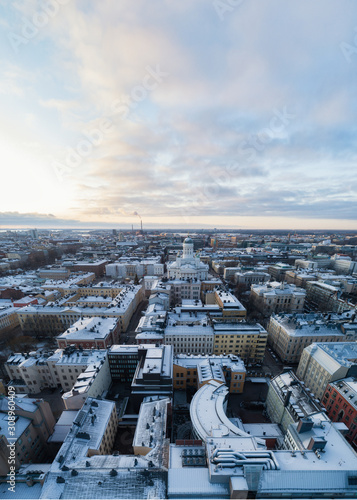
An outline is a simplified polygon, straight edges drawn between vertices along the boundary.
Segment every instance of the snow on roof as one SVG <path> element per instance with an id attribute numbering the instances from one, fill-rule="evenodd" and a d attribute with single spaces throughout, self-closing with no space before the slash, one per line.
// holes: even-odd
<path id="1" fill-rule="evenodd" d="M 123 355 L 130 354 L 138 354 L 139 346 L 134 344 L 132 345 L 115 344 L 117 345 L 112 345 L 109 350 L 109 354 L 125 354 Z"/>
<path id="2" fill-rule="evenodd" d="M 258 490 L 260 497 L 269 494 L 270 497 L 284 493 L 287 497 L 290 491 L 295 492 L 294 496 L 300 497 L 300 494 L 306 492 L 311 493 L 315 492 L 320 497 L 322 492 L 330 498 L 335 493 L 343 492 L 346 493 L 346 489 L 350 489 L 353 496 L 356 490 L 356 486 L 348 486 L 348 476 L 356 476 L 356 470 L 345 471 L 341 470 L 318 471 L 312 470 L 295 470 L 289 471 L 278 470 L 274 471 L 262 471 L 260 478 Z"/>
<path id="3" fill-rule="evenodd" d="M 169 469 L 168 476 L 168 494 L 170 498 L 196 498 L 200 497 L 205 498 L 213 498 L 217 499 L 226 498 L 230 498 L 229 483 L 211 483 L 210 481 L 208 469 L 195 467 L 196 468 L 181 468 Z"/>
<path id="4" fill-rule="evenodd" d="M 290 295 L 299 296 L 303 297 L 306 296 L 306 291 L 302 288 L 300 288 L 293 284 L 289 284 L 278 282 L 270 282 L 269 284 L 257 285 L 252 285 L 252 289 L 256 293 L 260 295 L 269 296 L 284 295 L 282 296 Z"/>
<path id="5" fill-rule="evenodd" d="M 254 324 L 240 322 L 238 323 L 215 323 L 213 327 L 215 334 L 242 334 L 255 333 L 253 334 L 262 333 L 267 333 L 265 329 L 258 323 Z"/>
<path id="6" fill-rule="evenodd" d="M 242 309 L 244 309 L 243 305 L 240 302 L 233 294 L 222 289 L 218 289 L 214 291 L 219 297 L 224 304 L 224 307 L 228 308 L 231 307 Z"/>
<path id="7" fill-rule="evenodd" d="M 344 379 L 335 381 L 330 383 L 343 397 L 343 398 L 349 402 L 351 406 L 354 406 L 357 410 L 357 382 L 356 378 L 349 377 Z"/>
<path id="8" fill-rule="evenodd" d="M 43 400 L 42 399 L 38 400 L 38 399 L 20 397 L 16 397 L 15 400 L 15 404 L 18 409 L 33 413 L 34 412 L 38 409 L 38 402 L 42 402 Z M 2 397 L 4 398 L 0 398 L 0 411 L 8 413 L 8 398 L 6 397 Z"/>
<path id="9" fill-rule="evenodd" d="M 88 450 L 98 450 L 107 427 L 113 410 L 115 407 L 115 403 L 104 400 L 98 400 L 88 397 L 81 410 L 78 412 L 73 425 L 69 433 L 52 464 L 51 472 L 62 473 L 61 467 L 65 465 L 69 467 L 78 460 L 87 456 Z M 83 433 L 89 436 L 87 438 L 82 438 Z"/>
<path id="10" fill-rule="evenodd" d="M 324 336 L 322 337 L 341 335 L 339 336 L 344 337 L 340 324 L 332 319 L 330 320 L 325 319 L 321 314 L 313 314 L 286 314 L 272 315 L 271 320 L 279 323 L 287 334 L 292 337 L 317 336 Z"/>
<path id="11" fill-rule="evenodd" d="M 57 339 L 67 339 L 65 340 L 74 339 L 84 339 L 82 338 L 91 339 L 102 339 L 106 338 L 109 333 L 114 330 L 118 323 L 118 319 L 116 318 L 87 317 L 78 320 L 69 328 L 63 333 L 58 336 L 57 335 Z"/>
<path id="12" fill-rule="evenodd" d="M 41 499 L 109 499 L 124 499 L 128 500 L 149 498 L 162 499 L 167 498 L 166 485 L 166 472 L 150 466 L 149 461 L 146 457 L 136 456 L 110 456 L 96 455 L 80 459 L 72 464 L 79 475 L 72 475 L 72 470 L 56 472 L 51 472 L 46 479 L 41 495 Z M 57 483 L 57 476 L 63 477 L 65 483 Z"/>
<path id="13" fill-rule="evenodd" d="M 5 481 L 0 483 L 0 498 L 4 500 L 8 500 L 9 499 L 13 500 L 16 498 L 17 500 L 24 499 L 39 499 L 42 491 L 42 486 L 40 482 L 35 482 L 32 486 L 28 486 L 25 482 L 21 482 L 17 481 L 15 488 L 15 493 L 9 489 L 9 484 Z"/>
<path id="14" fill-rule="evenodd" d="M 155 331 L 145 331 L 138 333 L 135 337 L 136 340 L 147 339 L 153 339 L 162 340 L 164 339 L 164 335 L 163 333 L 159 333 Z"/>
<path id="15" fill-rule="evenodd" d="M 266 438 L 277 437 L 275 438 L 283 437 L 283 434 L 278 424 L 266 423 L 254 423 L 250 424 L 246 423 L 242 425 L 246 432 L 253 436 L 262 438 Z"/>
<path id="16" fill-rule="evenodd" d="M 229 391 L 227 387 L 222 383 L 211 380 L 200 388 L 195 394 L 192 399 L 190 407 L 190 415 L 195 434 L 201 439 L 205 441 L 211 436 L 238 436 L 249 437 L 249 435 L 234 425 L 228 418 L 225 413 L 224 406 Z"/>
<path id="17" fill-rule="evenodd" d="M 214 334 L 212 326 L 195 325 L 191 326 L 187 325 L 178 325 L 176 326 L 167 326 L 165 329 L 165 336 L 172 335 L 213 335 Z"/>
<path id="18" fill-rule="evenodd" d="M 207 312 L 197 311 L 199 312 L 180 311 L 182 312 L 170 312 L 168 315 L 168 325 L 171 326 L 175 323 L 178 324 L 192 323 L 197 324 L 208 324 L 208 316 Z"/>
<path id="19" fill-rule="evenodd" d="M 136 298 L 137 293 L 139 293 L 141 286 L 130 285 L 126 288 L 123 288 L 115 298 L 108 303 L 108 307 L 82 306 L 83 307 L 77 306 L 70 307 L 61 305 L 61 299 L 56 302 L 50 303 L 45 306 L 33 305 L 23 307 L 19 312 L 21 314 L 31 313 L 46 314 L 52 314 L 57 315 L 61 313 L 65 314 L 73 311 L 85 316 L 89 314 L 92 315 L 102 316 L 103 314 L 115 316 L 118 314 L 124 314 Z M 79 302 L 81 304 L 81 298 Z"/>
<path id="20" fill-rule="evenodd" d="M 59 350 L 62 354 L 56 362 L 56 366 L 67 365 L 81 365 L 88 366 L 91 364 L 96 363 L 99 365 L 101 361 L 106 359 L 107 355 L 107 349 L 95 350 L 83 350 L 75 349 L 72 351 L 65 350 Z M 54 356 L 55 360 L 57 358 Z"/>
<path id="21" fill-rule="evenodd" d="M 318 401 L 313 400 L 300 381 L 291 370 L 288 372 L 282 373 L 271 380 L 271 384 L 279 396 L 281 400 L 285 401 L 286 393 L 290 390 L 291 394 L 289 404 L 293 411 L 299 416 L 308 416 L 314 413 L 321 411 L 321 407 Z"/>
<path id="22" fill-rule="evenodd" d="M 152 449 L 161 446 L 163 446 L 166 440 L 166 434 L 167 408 L 170 401 L 169 397 L 165 399 L 158 400 L 151 402 L 143 402 L 140 407 L 140 410 L 133 441 L 133 447 L 146 447 Z M 161 454 L 159 454 L 161 459 L 160 462 L 162 462 Z"/>

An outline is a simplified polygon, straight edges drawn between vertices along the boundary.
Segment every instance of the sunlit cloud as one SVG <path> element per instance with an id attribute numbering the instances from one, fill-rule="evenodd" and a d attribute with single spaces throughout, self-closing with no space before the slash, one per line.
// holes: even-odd
<path id="1" fill-rule="evenodd" d="M 9 166 L 4 179 L 16 189 L 17 197 L 8 189 L 0 201 L 0 209 L 5 213 L 52 213 L 54 224 L 127 224 L 135 212 L 154 225 L 159 218 L 180 226 L 201 223 L 219 227 L 226 220 L 238 226 L 241 217 L 255 226 L 300 221 L 300 228 L 317 220 L 336 228 L 336 219 L 349 226 L 355 220 L 357 191 L 355 136 L 357 56 L 348 63 L 340 48 L 341 42 L 353 43 L 357 6 L 348 0 L 289 3 L 282 0 L 244 2 L 221 19 L 211 2 L 182 0 L 179 4 L 168 0 L 159 4 L 130 0 L 98 2 L 93 0 L 66 2 L 39 27 L 35 23 L 44 6 L 39 0 L 18 0 L 4 5 L 3 27 L 8 34 L 8 44 L 0 50 L 0 66 L 3 78 L 0 99 L 5 112 L 0 119 L 3 142 L 2 164 Z M 15 50 L 10 33 L 27 38 Z"/>

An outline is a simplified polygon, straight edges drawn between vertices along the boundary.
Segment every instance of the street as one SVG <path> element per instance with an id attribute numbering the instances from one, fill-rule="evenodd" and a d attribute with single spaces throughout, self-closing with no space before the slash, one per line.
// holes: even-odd
<path id="1" fill-rule="evenodd" d="M 120 343 L 132 344 L 136 344 L 135 337 L 136 333 L 135 331 L 137 327 L 142 316 L 142 312 L 147 308 L 148 304 L 148 300 L 144 298 L 144 300 L 140 302 L 130 321 L 126 332 L 122 332 L 120 338 Z"/>

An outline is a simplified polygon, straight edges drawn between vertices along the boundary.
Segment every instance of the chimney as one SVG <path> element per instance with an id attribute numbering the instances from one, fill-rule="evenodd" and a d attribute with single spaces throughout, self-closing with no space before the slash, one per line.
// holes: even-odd
<path id="1" fill-rule="evenodd" d="M 286 394 L 284 400 L 284 407 L 287 407 L 289 403 L 292 392 L 293 391 L 289 389 Z"/>
<path id="2" fill-rule="evenodd" d="M 307 432 L 311 430 L 313 426 L 313 421 L 309 418 L 303 418 L 301 419 L 300 419 L 297 427 L 297 431 L 299 434 L 302 433 Z"/>
<path id="3" fill-rule="evenodd" d="M 26 479 L 26 485 L 30 487 L 33 486 L 34 483 L 33 478 L 34 477 L 28 476 Z"/>
<path id="4" fill-rule="evenodd" d="M 311 438 L 307 448 L 309 450 L 315 451 L 318 450 L 323 450 L 325 447 L 327 442 L 325 438 L 323 437 L 317 437 L 317 436 Z"/>

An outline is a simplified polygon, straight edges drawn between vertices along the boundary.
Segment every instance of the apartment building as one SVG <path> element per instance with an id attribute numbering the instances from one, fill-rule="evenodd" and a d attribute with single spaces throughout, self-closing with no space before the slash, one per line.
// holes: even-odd
<path id="1" fill-rule="evenodd" d="M 108 391 L 112 381 L 109 366 L 108 357 L 106 356 L 101 359 L 93 360 L 80 375 L 79 374 L 72 388 L 61 396 L 67 410 L 79 410 L 82 406 L 87 398 L 94 398 L 101 397 L 104 393 Z M 57 366 L 57 369 L 62 369 L 63 362 Z"/>
<path id="2" fill-rule="evenodd" d="M 131 384 L 131 398 L 135 410 L 139 411 L 140 405 L 145 398 L 155 398 L 159 397 L 164 398 L 171 398 L 173 393 L 173 350 L 171 346 L 165 345 L 155 347 L 147 345 L 148 346 L 139 346 L 138 352 L 139 358 L 138 362 Z"/>
<path id="3" fill-rule="evenodd" d="M 46 279 L 57 280 L 65 280 L 70 276 L 70 272 L 69 269 L 65 268 L 55 267 L 49 267 L 51 268 L 40 269 L 38 273 L 39 273 L 40 278 Z"/>
<path id="4" fill-rule="evenodd" d="M 267 340 L 267 331 L 259 324 L 248 324 L 243 322 L 237 323 L 222 323 L 220 322 L 213 325 L 214 338 L 213 353 L 217 355 L 226 354 L 232 354 L 240 357 L 246 363 L 260 363 L 263 361 Z"/>
<path id="5" fill-rule="evenodd" d="M 31 462 L 40 463 L 47 461 L 47 440 L 54 430 L 55 422 L 49 403 L 41 399 L 15 398 L 15 404 L 10 403 L 10 399 L 5 397 L 0 399 L 0 425 L 1 429 L 0 438 L 0 476 L 6 475 L 10 471 L 9 457 L 11 445 L 15 445 L 14 456 L 16 470 L 22 464 Z M 8 416 L 10 407 L 14 407 L 15 419 L 14 424 L 15 428 L 14 435 L 9 433 L 9 423 Z"/>
<path id="6" fill-rule="evenodd" d="M 138 261 L 129 261 L 117 262 L 106 265 L 106 275 L 115 278 L 127 278 L 134 279 L 136 275 L 139 278 L 146 276 L 164 276 L 164 264 L 160 263 L 161 258 L 159 257 L 155 259 L 149 259 Z"/>
<path id="7" fill-rule="evenodd" d="M 18 311 L 13 305 L 7 304 L 5 305 L 0 305 L 0 335 L 7 332 L 12 330 L 19 325 Z"/>
<path id="8" fill-rule="evenodd" d="M 285 274 L 285 279 L 286 283 L 291 284 L 293 284 L 298 287 L 305 288 L 306 288 L 306 283 L 309 281 L 316 281 L 317 279 L 317 275 L 308 271 L 293 270 L 291 271 L 287 271 Z"/>
<path id="9" fill-rule="evenodd" d="M 352 260 L 351 257 L 350 257 L 346 255 L 336 254 L 331 257 L 331 265 L 334 270 L 338 273 L 345 274 L 351 274 L 357 271 L 357 262 Z"/>
<path id="10" fill-rule="evenodd" d="M 99 260 L 97 261 L 80 261 L 76 262 L 66 261 L 63 262 L 63 266 L 69 269 L 70 271 L 75 272 L 81 271 L 84 272 L 91 272 L 95 274 L 97 278 L 103 276 L 105 273 L 105 267 L 108 262 L 107 260 Z"/>
<path id="11" fill-rule="evenodd" d="M 175 354 L 185 353 L 196 354 L 213 354 L 214 336 L 214 332 L 212 327 L 206 324 L 198 325 L 190 323 L 191 324 L 171 325 L 166 327 L 164 332 L 165 336 L 165 344 L 172 345 Z"/>
<path id="12" fill-rule="evenodd" d="M 255 308 L 259 310 L 264 316 L 269 316 L 273 313 L 283 312 L 303 312 L 306 293 L 304 289 L 296 287 L 295 285 L 289 285 L 285 283 L 280 283 L 275 281 L 264 285 L 252 285 L 250 296 L 251 301 Z"/>
<path id="13" fill-rule="evenodd" d="M 167 283 L 169 286 L 170 284 L 172 289 L 171 300 L 171 305 L 178 305 L 182 304 L 182 300 L 200 300 L 201 290 L 201 282 L 195 278 L 193 279 L 182 280 L 176 279 L 169 279 Z"/>
<path id="14" fill-rule="evenodd" d="M 324 395 L 327 384 L 334 381 L 351 376 L 357 376 L 357 342 L 330 342 L 328 343 L 315 343 L 303 349 L 297 371 L 297 375 L 314 394 L 320 401 Z"/>
<path id="15" fill-rule="evenodd" d="M 64 348 L 68 346 L 73 345 L 78 348 L 80 347 L 86 349 L 90 348 L 103 349 L 119 342 L 120 330 L 118 318 L 109 318 L 92 317 L 88 318 L 83 318 L 74 323 L 72 326 L 56 338 L 57 342 L 59 348 Z"/>
<path id="16" fill-rule="evenodd" d="M 322 411 L 322 407 L 316 399 L 312 397 L 310 392 L 297 377 L 292 371 L 287 371 L 273 378 L 270 382 L 266 402 L 266 410 L 272 423 L 279 424 L 285 433 L 290 425 L 313 414 Z"/>
<path id="17" fill-rule="evenodd" d="M 173 357 L 173 385 L 174 389 L 184 389 L 190 388 L 197 390 L 212 380 L 225 384 L 229 387 L 229 393 L 239 393 L 243 392 L 244 385 L 246 374 L 245 366 L 242 360 L 236 355 L 195 355 L 179 354 Z"/>
<path id="18" fill-rule="evenodd" d="M 240 290 L 249 290 L 252 285 L 262 284 L 266 283 L 270 280 L 270 276 L 268 273 L 261 271 L 244 271 L 246 272 L 238 271 L 240 272 L 235 272 L 234 277 L 234 282 Z"/>
<path id="19" fill-rule="evenodd" d="M 117 318 L 120 329 L 120 331 L 126 331 L 132 316 L 143 297 L 143 290 L 141 286 L 130 285 L 123 288 L 108 305 L 107 307 L 84 306 L 80 307 L 75 305 L 71 307 L 61 304 L 61 301 L 50 303 L 45 306 L 30 306 L 22 308 L 18 310 L 18 316 L 22 332 L 46 335 L 57 335 L 69 328 L 77 321 L 84 316 L 89 317 Z"/>
<path id="20" fill-rule="evenodd" d="M 76 383 L 80 375 L 88 369 L 87 375 L 95 369 L 100 368 L 106 364 L 107 350 L 90 350 L 76 349 L 73 347 L 68 347 L 64 349 L 57 349 L 54 353 L 42 354 L 35 352 L 24 354 L 17 353 L 10 356 L 4 364 L 5 369 L 10 379 L 9 386 L 13 385 L 17 386 L 17 392 L 35 394 L 48 387 L 56 387 L 61 386 L 64 392 L 70 391 Z M 83 388 L 86 384 L 82 383 Z"/>
<path id="21" fill-rule="evenodd" d="M 356 305 L 345 301 L 340 298 L 340 287 L 331 285 L 320 281 L 308 281 L 306 284 L 306 299 L 311 307 L 322 311 L 335 312 L 339 313 L 355 309 Z"/>
<path id="22" fill-rule="evenodd" d="M 224 321 L 235 322 L 241 321 L 245 319 L 247 314 L 245 307 L 241 303 L 233 294 L 221 288 L 216 288 L 213 293 L 206 293 L 206 304 L 216 304 L 219 306 L 221 313 L 221 318 L 217 317 L 217 321 Z"/>
<path id="23" fill-rule="evenodd" d="M 294 270 L 294 267 L 288 264 L 282 263 L 281 262 L 275 264 L 268 267 L 268 272 L 272 279 L 278 281 L 284 281 L 286 272 L 289 271 Z"/>
<path id="24" fill-rule="evenodd" d="M 333 422 L 340 422 L 346 425 L 348 429 L 346 433 L 346 438 L 354 448 L 357 451 L 357 378 L 354 376 L 330 382 L 325 389 L 325 392 L 322 399 L 322 405 L 326 408 L 328 416 Z"/>
<path id="25" fill-rule="evenodd" d="M 304 348 L 313 343 L 320 342 L 348 342 L 357 340 L 357 323 L 342 316 L 339 320 L 320 314 L 311 313 L 307 314 L 287 314 L 271 315 L 267 328 L 268 334 L 268 343 L 281 359 L 284 363 L 298 363 Z"/>

